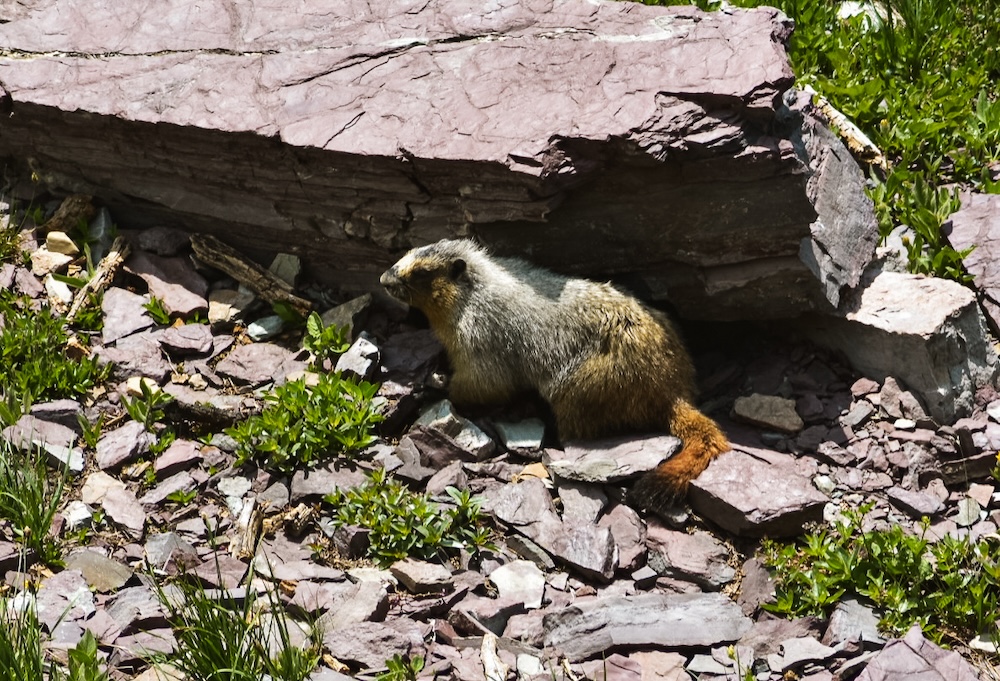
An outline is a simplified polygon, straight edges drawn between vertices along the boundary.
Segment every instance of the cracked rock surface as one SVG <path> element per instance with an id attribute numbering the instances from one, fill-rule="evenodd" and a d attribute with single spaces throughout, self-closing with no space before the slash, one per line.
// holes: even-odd
<path id="1" fill-rule="evenodd" d="M 808 310 L 831 310 L 855 287 L 874 251 L 877 229 L 860 171 L 840 143 L 813 116 L 808 102 L 796 93 L 784 48 L 792 23 L 773 8 L 704 13 L 693 8 L 566 0 L 506 4 L 490 10 L 466 1 L 371 3 L 360 0 L 321 0 L 301 13 L 264 1 L 221 0 L 193 6 L 186 0 L 121 4 L 113 0 L 41 0 L 0 8 L 0 97 L 7 112 L 0 135 L 0 156 L 33 172 L 51 187 L 100 196 L 118 220 L 137 225 L 173 225 L 214 235 L 258 257 L 280 243 L 300 257 L 315 278 L 358 291 L 376 289 L 378 275 L 405 247 L 472 232 L 501 253 L 530 255 L 536 263 L 598 278 L 615 277 L 675 305 L 685 316 L 711 319 L 776 318 Z M 181 306 L 202 304 L 194 289 Z"/>

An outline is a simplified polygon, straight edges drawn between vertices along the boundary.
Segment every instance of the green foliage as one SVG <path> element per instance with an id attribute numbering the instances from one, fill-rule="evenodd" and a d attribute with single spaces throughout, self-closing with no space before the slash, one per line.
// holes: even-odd
<path id="1" fill-rule="evenodd" d="M 0 264 L 16 262 L 21 257 L 20 238 L 20 230 L 18 226 L 10 216 L 0 214 Z"/>
<path id="2" fill-rule="evenodd" d="M 102 307 L 103 293 L 91 292 L 87 294 L 86 300 L 80 308 L 75 317 L 72 323 L 73 328 L 81 331 L 92 332 L 99 332 L 103 329 L 104 319 L 104 313 Z"/>
<path id="3" fill-rule="evenodd" d="M 50 479 L 45 454 L 36 449 L 26 454 L 5 442 L 0 444 L 0 518 L 10 521 L 15 539 L 25 547 L 35 552 L 41 560 L 48 564 L 58 564 L 60 556 L 60 546 L 50 533 L 52 521 L 60 505 L 65 481 L 65 472 L 53 475 L 54 481 Z"/>
<path id="4" fill-rule="evenodd" d="M 43 679 L 45 671 L 52 667 L 44 661 L 41 645 L 41 627 L 32 608 L 25 607 L 23 603 L 14 604 L 7 599 L 0 599 L 0 681 L 23 681 L 27 679 Z"/>
<path id="5" fill-rule="evenodd" d="M 50 676 L 50 681 L 60 681 L 64 679 L 68 681 L 108 681 L 109 677 L 101 668 L 97 652 L 97 642 L 92 632 L 88 630 L 78 644 L 68 652 L 68 676 L 61 673 Z"/>
<path id="6" fill-rule="evenodd" d="M 946 634 L 958 636 L 964 640 L 981 633 L 998 634 L 997 622 L 1000 617 L 1000 563 L 996 552 L 987 539 L 974 542 L 947 537 L 936 543 L 908 533 L 899 524 L 885 530 L 864 532 L 860 529 L 863 516 L 870 509 L 869 505 L 846 515 L 846 520 L 831 528 L 819 529 L 805 536 L 799 543 L 783 545 L 768 540 L 763 546 L 764 562 L 774 571 L 777 587 L 776 602 L 766 608 L 775 612 L 791 615 L 826 615 L 843 596 L 850 594 L 869 600 L 882 614 L 881 626 L 890 633 L 901 634 L 914 624 L 919 624 L 927 635 L 939 643 Z"/>
<path id="7" fill-rule="evenodd" d="M 182 581 L 177 583 L 180 595 L 169 594 L 158 586 L 157 590 L 160 600 L 169 610 L 174 620 L 174 632 L 178 642 L 177 650 L 167 660 L 193 681 L 255 681 L 265 674 L 278 681 L 302 681 L 308 677 L 319 660 L 322 642 L 315 629 L 307 648 L 298 648 L 291 641 L 290 626 L 299 626 L 282 617 L 278 597 L 270 594 L 266 600 L 261 599 L 253 589 L 248 589 L 242 602 L 224 593 L 222 599 L 209 595 L 199 583 Z M 278 653 L 272 657 L 269 652 L 275 643 Z"/>
<path id="8" fill-rule="evenodd" d="M 151 295 L 149 301 L 142 305 L 157 324 L 164 325 L 169 325 L 171 322 L 171 315 L 164 305 L 163 301 L 159 298 Z"/>
<path id="9" fill-rule="evenodd" d="M 807 0 L 733 0 L 739 6 L 775 5 L 796 22 L 788 52 L 799 83 L 810 84 L 867 135 L 891 163 L 885 178 L 875 177 L 871 191 L 884 237 L 898 224 L 909 225 L 917 236 L 907 245 L 911 270 L 968 282 L 960 263 L 965 254 L 956 252 L 941 236 L 945 207 L 954 207 L 953 184 L 988 192 L 1000 192 L 1000 183 L 992 179 L 989 167 L 1000 159 L 1000 98 L 995 84 L 1000 76 L 1000 23 L 995 20 L 1000 7 L 998 0 L 942 2 L 923 0 L 874 0 L 865 11 L 848 18 L 837 17 L 841 4 Z"/>
<path id="10" fill-rule="evenodd" d="M 316 364 L 321 364 L 326 359 L 332 359 L 347 351 L 351 344 L 346 327 L 339 327 L 332 325 L 324 326 L 320 315 L 315 311 L 310 313 L 306 321 L 303 342 L 304 347 L 314 355 Z"/>
<path id="11" fill-rule="evenodd" d="M 184 506 L 188 505 L 197 498 L 199 492 L 195 489 L 190 490 L 177 490 L 168 494 L 165 500 Z"/>
<path id="12" fill-rule="evenodd" d="M 237 466 L 254 458 L 267 468 L 288 473 L 301 466 L 311 467 L 337 454 L 363 449 L 376 441 L 371 428 L 383 418 L 374 399 L 379 385 L 342 378 L 337 374 L 321 374 L 315 386 L 308 386 L 304 378 L 278 387 L 265 397 L 267 404 L 261 414 L 253 416 L 225 431 L 238 442 Z"/>
<path id="13" fill-rule="evenodd" d="M 348 525 L 358 526 L 369 530 L 369 556 L 384 566 L 407 557 L 427 558 L 439 557 L 449 550 L 468 547 L 481 548 L 489 546 L 490 530 L 482 525 L 480 501 L 468 492 L 449 487 L 446 491 L 454 503 L 454 507 L 443 507 L 431 501 L 428 495 L 414 493 L 391 477 L 382 469 L 369 474 L 369 478 L 363 485 L 345 491 L 337 489 L 324 500 L 333 507 L 333 524 L 338 527 Z"/>
<path id="14" fill-rule="evenodd" d="M 0 317 L 3 321 L 0 330 L 0 398 L 7 402 L 11 394 L 17 395 L 25 412 L 32 404 L 40 401 L 83 396 L 94 386 L 105 380 L 110 370 L 110 365 L 99 366 L 96 357 L 71 358 L 66 355 L 67 334 L 63 321 L 45 307 L 35 311 L 30 308 L 28 302 L 16 299 L 0 291 Z"/>
<path id="15" fill-rule="evenodd" d="M 135 421 L 143 424 L 146 430 L 150 432 L 155 432 L 154 425 L 164 418 L 163 408 L 173 402 L 174 398 L 156 386 L 151 387 L 149 381 L 143 380 L 139 382 L 141 395 L 133 398 L 123 397 L 122 403 L 130 417 Z"/>
<path id="16" fill-rule="evenodd" d="M 416 681 L 418 675 L 423 668 L 425 663 L 424 658 L 420 656 L 416 656 L 409 660 L 396 653 L 391 659 L 386 660 L 387 671 L 380 673 L 376 676 L 376 681 Z"/>

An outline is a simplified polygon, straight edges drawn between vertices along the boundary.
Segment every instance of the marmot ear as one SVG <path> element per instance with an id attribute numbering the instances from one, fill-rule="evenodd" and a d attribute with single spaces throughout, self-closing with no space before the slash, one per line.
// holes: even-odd
<path id="1" fill-rule="evenodd" d="M 458 258 L 451 264 L 449 274 L 452 280 L 457 280 L 461 275 L 465 273 L 467 265 L 465 259 Z"/>

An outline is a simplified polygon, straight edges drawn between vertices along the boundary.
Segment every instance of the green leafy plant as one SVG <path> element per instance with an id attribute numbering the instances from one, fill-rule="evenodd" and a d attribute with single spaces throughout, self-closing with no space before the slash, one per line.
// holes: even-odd
<path id="1" fill-rule="evenodd" d="M 198 494 L 197 490 L 177 490 L 167 495 L 166 500 L 184 506 L 189 504 L 197 498 Z"/>
<path id="2" fill-rule="evenodd" d="M 830 528 L 822 528 L 808 534 L 799 542 L 785 546 L 769 540 L 762 545 L 764 561 L 774 572 L 777 587 L 775 603 L 766 607 L 774 612 L 797 616 L 810 614 L 826 615 L 847 593 L 868 600 L 882 613 L 881 626 L 890 633 L 901 634 L 914 624 L 919 624 L 927 635 L 939 643 L 946 634 L 966 639 L 981 633 L 998 634 L 997 622 L 1000 617 L 1000 563 L 995 548 L 988 539 L 973 542 L 948 536 L 933 544 L 925 536 L 910 534 L 898 525 L 882 530 L 864 532 L 860 529 L 863 516 L 870 509 L 869 505 L 845 515 L 845 520 Z"/>
<path id="3" fill-rule="evenodd" d="M 157 386 L 151 386 L 147 380 L 139 381 L 141 395 L 132 398 L 122 397 L 122 403 L 130 417 L 135 421 L 144 425 L 148 432 L 155 432 L 154 425 L 165 417 L 163 408 L 173 402 L 175 399 Z"/>
<path id="4" fill-rule="evenodd" d="M 51 674 L 55 668 L 53 664 L 45 660 L 42 648 L 42 631 L 34 609 L 26 600 L 19 602 L 0 597 L 0 681 L 23 681 L 27 679 L 43 679 L 46 673 Z"/>
<path id="5" fill-rule="evenodd" d="M 50 681 L 88 681 L 108 681 L 109 677 L 106 671 L 101 669 L 98 653 L 97 642 L 92 632 L 88 630 L 74 648 L 68 651 L 68 674 L 58 673 L 49 677 Z"/>
<path id="6" fill-rule="evenodd" d="M 6 397 L 15 394 L 22 400 L 22 408 L 27 409 L 33 403 L 52 399 L 80 397 L 105 380 L 110 370 L 110 365 L 101 366 L 93 355 L 74 359 L 66 354 L 68 336 L 63 321 L 46 308 L 32 310 L 28 302 L 12 297 L 8 292 L 0 291 L 0 316 L 3 320 L 0 330 L 0 384 Z"/>
<path id="7" fill-rule="evenodd" d="M 253 458 L 269 469 L 288 473 L 301 466 L 310 467 L 334 455 L 363 449 L 376 441 L 371 429 L 383 418 L 374 399 L 378 385 L 342 378 L 337 374 L 321 374 L 315 386 L 308 386 L 304 379 L 288 382 L 264 397 L 267 403 L 262 412 L 224 431 L 237 441 L 237 466 Z"/>
<path id="8" fill-rule="evenodd" d="M 95 449 L 102 433 L 106 418 L 106 414 L 99 413 L 96 419 L 92 424 L 82 412 L 77 412 L 77 419 L 84 442 L 88 448 Z"/>
<path id="9" fill-rule="evenodd" d="M 80 331 L 95 333 L 99 332 L 103 329 L 104 321 L 104 313 L 102 307 L 103 293 L 98 293 L 92 292 L 87 294 L 86 300 L 80 308 L 75 317 L 72 323 L 72 327 Z"/>
<path id="10" fill-rule="evenodd" d="M 161 325 L 169 325 L 171 322 L 171 315 L 164 305 L 163 301 L 159 298 L 151 295 L 149 301 L 143 305 L 155 322 Z"/>
<path id="11" fill-rule="evenodd" d="M 306 320 L 303 346 L 314 355 L 316 364 L 320 364 L 327 359 L 332 359 L 347 351 L 351 344 L 346 327 L 340 327 L 333 325 L 324 326 L 322 319 L 318 313 L 313 310 Z"/>
<path id="12" fill-rule="evenodd" d="M 391 659 L 387 659 L 385 663 L 387 671 L 380 673 L 376 675 L 376 681 L 416 681 L 418 674 L 423 670 L 425 662 L 423 657 L 419 656 L 415 656 L 411 659 L 407 659 L 396 653 Z"/>
<path id="13" fill-rule="evenodd" d="M 265 674 L 279 681 L 304 681 L 318 663 L 322 642 L 314 627 L 306 648 L 294 646 L 289 626 L 300 626 L 289 622 L 281 613 L 281 605 L 276 594 L 261 599 L 255 590 L 248 589 L 244 598 L 238 599 L 225 592 L 219 597 L 208 595 L 200 582 L 183 580 L 176 583 L 177 591 L 169 593 L 157 584 L 157 594 L 171 614 L 178 646 L 174 654 L 159 659 L 171 663 L 193 681 L 243 681 L 260 679 Z"/>
<path id="14" fill-rule="evenodd" d="M 44 452 L 34 449 L 25 454 L 8 443 L 0 441 L 0 516 L 10 522 L 16 540 L 26 548 L 35 552 L 41 560 L 48 564 L 54 565 L 59 563 L 61 552 L 59 544 L 49 531 L 60 504 L 65 481 L 65 470 L 50 477 Z"/>
<path id="15" fill-rule="evenodd" d="M 449 508 L 432 502 L 428 495 L 412 492 L 381 469 L 370 473 L 364 485 L 344 491 L 337 489 L 323 500 L 333 507 L 333 522 L 335 526 L 358 526 L 369 530 L 369 556 L 384 566 L 407 557 L 431 558 L 443 556 L 450 550 L 468 547 L 481 548 L 489 546 L 490 531 L 483 524 L 479 500 L 466 491 L 447 488 L 454 505 Z"/>
<path id="16" fill-rule="evenodd" d="M 173 444 L 176 439 L 176 433 L 171 427 L 164 427 L 158 431 L 156 439 L 150 444 L 149 451 L 154 455 L 158 455 L 164 452 Z"/>

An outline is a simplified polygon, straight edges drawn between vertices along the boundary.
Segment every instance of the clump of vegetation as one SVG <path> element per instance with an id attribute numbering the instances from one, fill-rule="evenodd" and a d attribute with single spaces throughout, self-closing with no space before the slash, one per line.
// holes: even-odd
<path id="1" fill-rule="evenodd" d="M 87 631 L 75 647 L 68 651 L 68 669 L 56 665 L 53 661 L 45 659 L 42 643 L 42 631 L 31 597 L 20 597 L 12 599 L 0 598 L 0 681 L 16 681 L 47 679 L 51 681 L 108 681 L 108 673 L 102 669 L 97 652 L 97 643 L 92 633 Z"/>
<path id="2" fill-rule="evenodd" d="M 425 663 L 424 658 L 420 656 L 416 656 L 408 660 L 400 655 L 396 653 L 391 659 L 387 659 L 385 663 L 387 671 L 380 673 L 376 676 L 376 681 L 416 681 L 419 674 L 423 669 Z"/>
<path id="3" fill-rule="evenodd" d="M 182 580 L 177 582 L 178 590 L 172 593 L 158 587 L 159 598 L 172 614 L 178 646 L 175 652 L 160 661 L 167 661 L 193 681 L 239 681 L 269 677 L 278 681 L 302 681 L 309 677 L 319 660 L 322 642 L 314 629 L 305 648 L 293 644 L 290 627 L 300 626 L 284 618 L 278 598 L 272 595 L 263 600 L 254 589 L 247 589 L 245 597 L 238 599 L 225 594 L 220 598 L 209 595 L 199 583 Z"/>
<path id="4" fill-rule="evenodd" d="M 369 478 L 363 485 L 345 491 L 338 489 L 324 498 L 333 508 L 333 522 L 335 526 L 357 526 L 369 530 L 369 556 L 383 566 L 408 557 L 427 559 L 445 556 L 448 551 L 463 548 L 483 548 L 489 546 L 490 530 L 484 526 L 480 501 L 468 492 L 449 487 L 446 491 L 455 505 L 451 507 L 444 507 L 433 502 L 428 495 L 412 492 L 382 469 L 369 474 Z"/>
<path id="5" fill-rule="evenodd" d="M 0 442 L 0 518 L 9 521 L 16 540 L 48 564 L 58 564 L 61 554 L 60 545 L 50 533 L 52 522 L 61 503 L 65 480 L 65 472 L 50 476 L 45 454 L 34 448 L 27 455 L 7 442 Z"/>
<path id="6" fill-rule="evenodd" d="M 303 341 L 303 346 L 313 354 L 315 364 L 320 365 L 327 359 L 333 359 L 347 351 L 350 347 L 351 343 L 346 327 L 339 327 L 333 324 L 324 326 L 321 316 L 314 311 L 306 319 Z"/>
<path id="7" fill-rule="evenodd" d="M 71 358 L 66 353 L 68 335 L 63 320 L 46 307 L 34 311 L 28 301 L 19 299 L 4 291 L 0 291 L 0 395 L 9 408 L 14 406 L 12 401 L 15 397 L 23 414 L 36 402 L 55 399 L 80 397 L 105 380 L 110 370 L 110 365 L 101 366 L 94 356 Z M 4 420 L 19 416 L 13 408 Z"/>
<path id="8" fill-rule="evenodd" d="M 947 3 L 918 0 L 873 0 L 859 3 L 852 16 L 843 11 L 845 4 L 804 0 L 731 0 L 731 4 L 744 7 L 777 6 L 796 22 L 788 50 L 799 84 L 809 84 L 861 129 L 884 154 L 890 165 L 887 173 L 873 173 L 871 190 L 883 237 L 900 224 L 911 227 L 915 236 L 906 242 L 911 270 L 966 282 L 970 279 L 960 264 L 965 254 L 951 248 L 940 232 L 943 221 L 957 206 L 956 185 L 990 193 L 1000 192 L 1000 101 L 995 84 L 1000 76 L 1000 23 L 996 22 L 997 3 L 962 0 Z M 712 0 L 696 0 L 703 9 L 715 9 L 720 3 Z M 648 4 L 688 4 L 672 1 L 648 0 Z"/>
<path id="9" fill-rule="evenodd" d="M 777 588 L 776 603 L 766 607 L 774 612 L 793 616 L 829 614 L 835 604 L 848 594 L 869 601 L 882 615 L 880 626 L 887 632 L 900 635 L 914 624 L 919 624 L 927 636 L 938 642 L 947 636 L 965 640 L 982 633 L 997 635 L 1000 616 L 1000 557 L 988 538 L 975 542 L 947 537 L 933 544 L 923 535 L 912 535 L 897 524 L 885 530 L 861 531 L 861 520 L 872 504 L 848 513 L 843 521 L 830 528 L 816 529 L 794 544 L 782 545 L 769 540 L 763 543 L 763 560 L 774 573 Z"/>
<path id="10" fill-rule="evenodd" d="M 292 381 L 278 387 L 265 397 L 267 404 L 262 412 L 225 431 L 238 442 L 237 466 L 253 458 L 268 469 L 289 473 L 300 467 L 311 467 L 337 454 L 354 452 L 369 446 L 377 439 L 372 428 L 383 419 L 375 397 L 379 385 L 341 377 L 337 374 L 320 374 L 315 385 L 308 385 L 305 379 Z"/>

